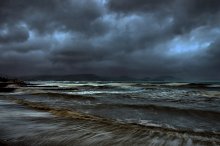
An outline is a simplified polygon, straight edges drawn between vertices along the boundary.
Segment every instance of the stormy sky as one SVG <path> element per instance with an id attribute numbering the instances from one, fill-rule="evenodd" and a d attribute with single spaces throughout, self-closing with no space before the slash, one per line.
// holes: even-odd
<path id="1" fill-rule="evenodd" d="M 220 79 L 220 0 L 0 0 L 0 74 L 10 75 L 15 76 L 51 74 L 61 75 L 72 74 L 94 74 L 108 76 L 122 76 L 120 75 L 139 77 L 164 76 L 170 75 L 183 78 L 194 79 Z"/>

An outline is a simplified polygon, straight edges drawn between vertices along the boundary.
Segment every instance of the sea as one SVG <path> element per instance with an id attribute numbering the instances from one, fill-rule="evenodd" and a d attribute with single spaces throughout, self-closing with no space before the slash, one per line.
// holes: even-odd
<path id="1" fill-rule="evenodd" d="M 14 146 L 18 145 L 25 146 L 124 146 L 216 146 L 220 145 L 220 82 L 201 82 L 197 83 L 183 82 L 140 82 L 92 81 L 30 81 L 28 85 L 23 87 L 17 87 L 13 92 L 5 93 L 0 93 L 0 137 L 1 143 Z"/>

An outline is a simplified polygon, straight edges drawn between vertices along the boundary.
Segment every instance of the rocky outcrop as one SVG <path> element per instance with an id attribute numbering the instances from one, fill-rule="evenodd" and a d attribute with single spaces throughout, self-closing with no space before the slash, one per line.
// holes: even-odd
<path id="1" fill-rule="evenodd" d="M 11 92 L 20 87 L 28 85 L 25 83 L 26 82 L 16 79 L 11 79 L 4 77 L 0 77 L 0 92 Z"/>

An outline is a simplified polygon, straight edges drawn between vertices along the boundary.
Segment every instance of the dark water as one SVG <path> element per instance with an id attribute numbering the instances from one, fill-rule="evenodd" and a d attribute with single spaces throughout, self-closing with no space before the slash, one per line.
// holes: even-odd
<path id="1" fill-rule="evenodd" d="M 201 83 L 197 84 L 187 83 L 158 83 L 128 82 L 51 82 L 33 82 L 35 85 L 27 87 L 19 87 L 15 92 L 9 93 L 1 93 L 0 98 L 0 138 L 3 143 L 7 143 L 11 145 L 127 145 L 174 145 L 220 145 L 220 85 L 217 83 Z"/>

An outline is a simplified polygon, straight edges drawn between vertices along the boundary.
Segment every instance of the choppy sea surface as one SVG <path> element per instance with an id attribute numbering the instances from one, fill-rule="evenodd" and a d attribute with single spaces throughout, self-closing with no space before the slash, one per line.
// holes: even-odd
<path id="1" fill-rule="evenodd" d="M 118 145 L 133 146 L 145 145 L 164 146 L 189 146 L 193 145 L 204 146 L 215 146 L 220 145 L 220 83 L 163 83 L 155 82 L 151 83 L 147 82 L 88 82 L 58 81 L 43 81 L 41 82 L 32 82 L 28 87 L 18 87 L 14 92 L 6 93 L 0 93 L 0 140 L 6 142 L 11 145 L 57 145 L 72 146 L 70 145 L 85 146 L 97 145 L 104 146 Z"/>

